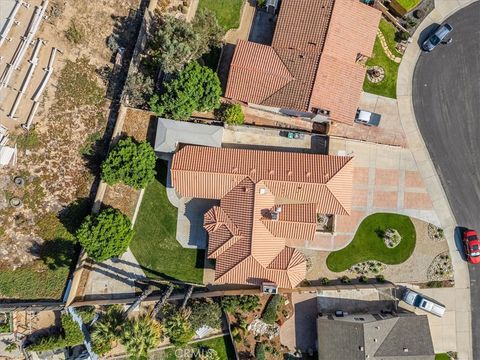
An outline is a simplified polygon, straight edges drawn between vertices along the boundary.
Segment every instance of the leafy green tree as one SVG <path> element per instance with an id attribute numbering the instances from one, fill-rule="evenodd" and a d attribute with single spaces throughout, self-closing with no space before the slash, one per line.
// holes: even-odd
<path id="1" fill-rule="evenodd" d="M 112 349 L 114 343 L 121 339 L 124 320 L 122 307 L 119 305 L 113 305 L 108 307 L 106 311 L 94 325 L 94 327 L 91 336 L 94 352 L 99 355 L 102 355 L 108 352 Z"/>
<path id="2" fill-rule="evenodd" d="M 104 261 L 121 255 L 126 251 L 133 237 L 134 232 L 131 228 L 131 223 L 129 218 L 116 209 L 110 208 L 106 208 L 97 215 L 90 215 L 86 217 L 80 227 L 76 232 L 76 236 L 80 243 L 85 249 L 89 257 L 97 261 Z"/>
<path id="3" fill-rule="evenodd" d="M 185 345 L 191 340 L 195 333 L 189 320 L 190 313 L 187 309 L 183 310 L 177 310 L 175 307 L 171 306 L 165 310 L 166 315 L 163 323 L 165 327 L 165 331 L 169 338 L 171 343 L 178 347 L 181 347 Z"/>
<path id="4" fill-rule="evenodd" d="M 76 311 L 82 320 L 83 323 L 88 325 L 89 324 L 93 321 L 94 317 L 95 317 L 96 311 L 94 306 L 83 306 L 76 308 Z"/>
<path id="5" fill-rule="evenodd" d="M 209 111 L 220 107 L 219 99 L 221 94 L 221 87 L 220 82 L 216 73 L 206 66 L 202 66 L 196 62 L 191 62 L 185 68 L 176 78 L 164 84 L 164 91 L 160 96 L 155 95 L 151 98 L 149 103 L 152 110 L 159 116 L 165 115 L 176 120 L 188 120 L 193 111 Z"/>
<path id="6" fill-rule="evenodd" d="M 193 329 L 197 330 L 203 326 L 209 326 L 212 328 L 221 328 L 221 322 L 222 312 L 219 304 L 211 300 L 195 300 L 190 307 L 191 309 L 191 314 L 189 318 L 191 324 Z"/>
<path id="7" fill-rule="evenodd" d="M 276 294 L 271 297 L 264 310 L 262 315 L 262 319 L 265 323 L 270 324 L 274 324 L 277 319 L 277 313 L 279 304 L 282 298 L 280 294 Z"/>
<path id="8" fill-rule="evenodd" d="M 102 165 L 102 178 L 107 184 L 112 185 L 118 183 L 123 183 L 138 189 L 144 188 L 155 179 L 156 171 L 155 172 L 156 158 L 154 150 L 148 142 L 144 141 L 137 143 L 130 137 L 119 141 L 117 145 L 111 150 L 107 158 Z"/>
<path id="9" fill-rule="evenodd" d="M 227 123 L 227 124 L 238 125 L 242 125 L 244 122 L 244 116 L 242 108 L 239 104 L 230 104 L 225 107 L 221 113 L 221 120 Z"/>
<path id="10" fill-rule="evenodd" d="M 154 61 L 161 65 L 164 72 L 171 73 L 181 70 L 188 63 L 199 58 L 204 54 L 208 52 L 211 47 L 220 46 L 221 40 L 224 34 L 224 30 L 219 25 L 215 16 L 211 11 L 205 10 L 199 10 L 192 23 L 188 23 L 184 20 L 167 15 L 162 18 L 160 24 L 151 38 L 149 46 L 149 53 L 153 57 Z"/>
<path id="11" fill-rule="evenodd" d="M 131 319 L 126 321 L 123 332 L 121 342 L 126 348 L 127 352 L 130 356 L 131 359 L 145 360 L 148 359 L 148 351 L 154 349 L 158 344 L 162 337 L 162 328 L 160 323 L 146 315 L 142 315 L 137 319 Z"/>

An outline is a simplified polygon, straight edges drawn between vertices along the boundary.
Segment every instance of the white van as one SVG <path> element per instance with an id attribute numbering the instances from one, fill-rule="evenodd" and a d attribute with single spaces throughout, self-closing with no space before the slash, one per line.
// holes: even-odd
<path id="1" fill-rule="evenodd" d="M 431 313 L 437 316 L 442 317 L 445 312 L 445 306 L 437 302 L 436 301 L 416 292 L 410 289 L 406 289 L 401 299 L 408 304 L 415 307 Z"/>

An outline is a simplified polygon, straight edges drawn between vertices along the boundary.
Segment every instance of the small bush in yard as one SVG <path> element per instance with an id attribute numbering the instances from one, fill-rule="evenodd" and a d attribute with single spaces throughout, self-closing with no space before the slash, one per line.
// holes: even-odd
<path id="1" fill-rule="evenodd" d="M 320 281 L 322 285 L 326 286 L 329 285 L 330 281 L 328 278 L 324 277 L 320 280 Z"/>
<path id="2" fill-rule="evenodd" d="M 221 327 L 221 321 L 222 313 L 220 305 L 218 303 L 211 300 L 195 300 L 190 307 L 191 309 L 191 314 L 189 318 L 191 324 L 193 329 L 196 330 L 206 325 L 207 326 L 218 329 Z"/>
<path id="3" fill-rule="evenodd" d="M 239 310 L 249 312 L 253 311 L 258 307 L 259 303 L 259 297 L 255 295 L 246 295 L 242 296 L 226 296 L 222 298 L 221 305 L 224 310 L 230 313 L 233 313 Z"/>
<path id="4" fill-rule="evenodd" d="M 221 114 L 221 119 L 228 124 L 235 125 L 242 125 L 244 122 L 244 115 L 242 109 L 242 107 L 238 104 L 231 104 L 226 106 L 223 110 Z"/>
<path id="5" fill-rule="evenodd" d="M 144 141 L 139 143 L 134 142 L 132 138 L 130 137 L 119 141 L 109 154 L 107 158 L 102 165 L 102 178 L 107 184 L 112 185 L 118 183 L 123 183 L 138 189 L 144 188 L 149 184 L 154 181 L 156 173 L 155 169 L 156 161 L 156 156 L 154 150 L 150 144 Z"/>
<path id="6" fill-rule="evenodd" d="M 262 315 L 262 319 L 265 323 L 270 324 L 274 324 L 277 319 L 277 314 L 278 306 L 282 297 L 278 294 L 274 294 L 267 304 L 264 310 Z"/>
<path id="7" fill-rule="evenodd" d="M 366 283 L 368 282 L 368 278 L 364 275 L 363 275 L 359 277 L 359 282 L 362 283 Z"/>
<path id="8" fill-rule="evenodd" d="M 380 274 L 381 275 L 377 275 L 376 278 L 377 282 L 381 283 L 385 282 L 385 280 L 384 276 Z"/>
<path id="9" fill-rule="evenodd" d="M 76 236 L 80 243 L 85 249 L 89 257 L 97 261 L 104 261 L 121 255 L 126 251 L 133 237 L 134 232 L 131 228 L 131 223 L 129 218 L 116 209 L 108 208 L 103 210 L 97 215 L 91 215 L 86 217 L 77 231 Z"/>
<path id="10" fill-rule="evenodd" d="M 83 39 L 85 35 L 82 27 L 77 24 L 73 21 L 72 21 L 68 29 L 66 30 L 65 35 L 67 39 L 71 42 L 75 44 L 79 44 Z"/>
<path id="11" fill-rule="evenodd" d="M 351 282 L 350 278 L 347 276 L 345 275 L 340 278 L 342 279 L 340 279 L 343 284 L 350 284 Z"/>
<path id="12" fill-rule="evenodd" d="M 264 347 L 263 343 L 257 342 L 255 348 L 255 358 L 258 360 L 265 360 L 266 358 L 265 349 L 265 345 Z"/>

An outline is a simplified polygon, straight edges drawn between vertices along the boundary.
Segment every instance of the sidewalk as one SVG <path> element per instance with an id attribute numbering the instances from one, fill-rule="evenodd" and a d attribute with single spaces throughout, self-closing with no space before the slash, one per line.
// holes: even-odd
<path id="1" fill-rule="evenodd" d="M 437 173 L 421 135 L 416 122 L 412 100 L 412 82 L 415 66 L 421 51 L 417 43 L 421 32 L 430 25 L 434 23 L 440 24 L 450 15 L 475 0 L 436 0 L 435 8 L 420 25 L 412 38 L 412 43 L 408 46 L 399 69 L 397 85 L 397 99 L 400 118 L 407 140 L 408 146 L 411 151 L 432 200 L 434 209 L 445 231 L 451 254 L 455 275 L 455 289 L 435 289 L 439 292 L 437 295 L 445 299 L 444 301 L 455 301 L 458 296 L 459 305 L 455 304 L 455 315 L 447 327 L 455 326 L 456 332 L 456 340 L 455 344 L 459 359 L 473 359 L 472 350 L 471 321 L 471 311 L 469 291 L 469 275 L 467 265 L 462 259 L 455 244 L 454 233 L 456 222 Z M 435 337 L 434 342 L 438 346 L 443 346 L 446 342 Z M 432 320 L 431 327 L 438 326 L 436 321 Z M 442 321 L 448 321 L 447 317 Z"/>

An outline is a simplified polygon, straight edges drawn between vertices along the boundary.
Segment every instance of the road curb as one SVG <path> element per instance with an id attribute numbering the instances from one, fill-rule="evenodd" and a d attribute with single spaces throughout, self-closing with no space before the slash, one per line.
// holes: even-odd
<path id="1" fill-rule="evenodd" d="M 408 47 L 398 70 L 397 93 L 398 109 L 400 121 L 406 135 L 408 147 L 414 158 L 420 173 L 432 200 L 434 209 L 445 231 L 454 268 L 455 288 L 469 288 L 470 280 L 467 264 L 463 260 L 455 244 L 454 231 L 457 224 L 439 177 L 418 127 L 413 107 L 412 88 L 414 72 L 421 50 L 417 44 L 420 34 L 425 28 L 434 23 L 441 23 L 456 12 L 479 0 L 453 0 L 448 2 L 435 0 L 435 8 L 423 21 L 412 36 L 412 42 Z M 458 347 L 458 336 L 466 336 L 457 333 L 457 343 L 458 359 L 473 359 L 473 350 L 471 346 L 467 351 Z M 471 314 L 470 299 L 468 299 L 470 314 L 469 318 L 471 323 Z M 472 344 L 471 333 L 470 331 L 470 344 Z"/>

